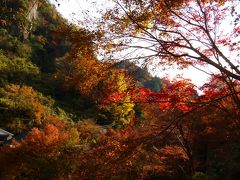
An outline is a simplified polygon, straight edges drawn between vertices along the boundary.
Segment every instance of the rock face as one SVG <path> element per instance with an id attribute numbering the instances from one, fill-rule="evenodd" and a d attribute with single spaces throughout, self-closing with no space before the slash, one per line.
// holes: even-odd
<path id="1" fill-rule="evenodd" d="M 23 32 L 23 38 L 26 39 L 28 38 L 29 34 L 32 29 L 32 27 L 33 21 L 37 19 L 38 17 L 38 12 L 39 2 L 36 0 L 31 0 L 29 3 L 29 7 L 27 12 L 26 19 L 31 23 L 28 26 L 24 27 Z"/>
<path id="2" fill-rule="evenodd" d="M 37 0 L 33 0 L 29 2 L 29 7 L 27 15 L 27 18 L 30 22 L 37 19 L 38 15 L 37 10 L 38 12 L 39 2 Z"/>

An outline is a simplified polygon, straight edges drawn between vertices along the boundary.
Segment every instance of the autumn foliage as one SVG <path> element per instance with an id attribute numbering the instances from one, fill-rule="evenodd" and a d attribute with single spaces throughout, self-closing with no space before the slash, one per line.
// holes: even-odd
<path id="1" fill-rule="evenodd" d="M 27 8 L 28 1 L 20 1 L 15 9 L 10 10 L 11 3 L 0 3 L 3 13 L 0 17 L 0 44 L 5 40 L 2 34 L 16 43 L 27 45 L 25 51 L 33 54 L 18 58 L 19 54 L 14 54 L 13 49 L 0 46 L 0 106 L 0 126 L 14 134 L 13 139 L 0 144 L 0 179 L 195 179 L 237 179 L 239 175 L 240 141 L 240 91 L 238 57 L 239 45 L 239 15 L 234 5 L 239 8 L 239 1 L 217 0 L 212 1 L 202 0 L 145 0 L 112 0 L 115 5 L 105 13 L 102 20 L 96 23 L 98 30 L 92 31 L 63 22 L 57 28 L 51 23 L 58 21 L 56 16 L 46 10 L 53 8 L 42 0 L 38 0 L 47 7 L 41 11 L 42 15 L 33 32 L 29 34 L 29 39 L 23 39 L 9 30 L 14 27 L 9 21 L 12 17 L 7 10 L 23 15 Z M 178 76 L 172 79 L 152 77 L 146 68 L 138 75 L 134 74 L 134 69 L 141 69 L 140 64 L 154 66 L 176 65 L 181 69 L 192 66 L 208 74 L 210 78 L 199 88 L 188 79 Z M 116 58 L 121 51 L 135 49 L 129 58 L 124 59 L 131 65 L 136 59 L 138 64 L 129 70 L 120 57 Z M 226 17 L 232 22 L 230 31 L 221 31 Z M 46 55 L 59 54 L 45 64 Z M 102 61 L 98 60 L 99 52 L 105 53 Z M 64 49 L 62 53 L 51 52 L 55 49 Z M 137 53 L 139 49 L 149 51 L 145 54 Z M 210 66 L 214 67 L 216 71 L 206 72 Z M 20 21 L 18 16 L 14 21 L 25 22 L 25 18 Z M 136 39 L 141 41 L 139 45 L 134 44 Z M 155 83 L 159 88 L 151 87 Z"/>

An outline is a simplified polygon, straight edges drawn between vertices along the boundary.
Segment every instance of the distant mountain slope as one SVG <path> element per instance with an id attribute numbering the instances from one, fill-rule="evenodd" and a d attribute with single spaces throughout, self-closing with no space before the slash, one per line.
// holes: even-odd
<path id="1" fill-rule="evenodd" d="M 138 66 L 131 62 L 127 61 L 122 61 L 118 63 L 115 66 L 119 68 L 122 68 L 127 70 L 128 74 L 136 80 L 137 80 L 137 85 L 141 87 L 145 87 L 150 89 L 155 92 L 159 92 L 162 89 L 163 85 L 167 82 L 163 79 L 158 78 L 160 77 L 153 77 L 148 71 L 147 67 L 145 67 L 143 68 Z"/>

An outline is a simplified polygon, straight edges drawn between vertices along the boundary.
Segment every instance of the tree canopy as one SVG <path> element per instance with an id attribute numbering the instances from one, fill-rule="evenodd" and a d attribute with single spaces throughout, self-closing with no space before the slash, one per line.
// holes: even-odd
<path id="1" fill-rule="evenodd" d="M 137 1 L 133 0 L 131 1 L 119 0 L 114 2 L 115 7 L 107 11 L 103 18 L 108 22 L 103 24 L 103 29 L 115 40 L 109 43 L 114 47 L 119 47 L 124 49 L 129 48 L 136 50 L 144 50 L 148 52 L 144 55 L 134 55 L 133 59 L 141 59 L 148 62 L 155 61 L 155 64 L 168 65 L 174 64 L 183 68 L 189 66 L 196 66 L 200 65 L 200 70 L 203 65 L 209 65 L 215 67 L 220 72 L 225 74 L 230 77 L 240 81 L 239 73 L 239 26 L 236 20 L 239 15 L 234 8 L 239 6 L 239 1 L 202 1 L 198 0 L 184 1 L 170 1 L 166 0 L 162 1 Z M 139 43 L 132 43 L 133 40 L 139 41 Z M 109 44 L 108 40 L 105 45 Z M 224 28 L 228 25 L 228 29 Z"/>
<path id="2" fill-rule="evenodd" d="M 0 133 L 0 164 L 4 164 L 0 169 L 0 179 L 192 179 L 196 180 L 203 179 L 238 179 L 240 172 L 239 168 L 240 148 L 240 118 L 239 27 L 239 1 L 229 0 L 111 0 L 114 6 L 107 10 L 99 21 L 84 21 L 80 24 L 95 23 L 95 30 L 67 22 L 47 0 L 2 0 L 0 7 L 0 128 L 15 134 L 10 141 Z M 199 88 L 188 79 L 178 76 L 174 78 L 152 76 L 149 67 L 165 67 L 173 65 L 183 69 L 192 66 L 209 75 L 209 79 Z M 211 72 L 207 71 L 210 65 L 217 70 Z"/>

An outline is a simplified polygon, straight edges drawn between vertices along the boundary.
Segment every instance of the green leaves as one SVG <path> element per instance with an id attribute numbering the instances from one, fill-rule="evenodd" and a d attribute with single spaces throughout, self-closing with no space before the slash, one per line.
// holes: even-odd
<path id="1" fill-rule="evenodd" d="M 34 126 L 40 126 L 46 123 L 44 120 L 50 116 L 59 117 L 59 120 L 71 120 L 67 113 L 62 110 L 61 108 L 55 107 L 55 101 L 50 97 L 45 96 L 41 93 L 35 90 L 29 86 L 20 86 L 15 84 L 11 84 L 3 88 L 0 89 L 0 126 L 7 127 L 14 131 L 21 132 L 25 130 L 28 130 Z"/>
<path id="2" fill-rule="evenodd" d="M 28 81 L 32 79 L 36 78 L 40 76 L 40 72 L 38 67 L 29 60 L 24 58 L 14 58 L 10 59 L 3 54 L 3 51 L 0 50 L 0 72 L 1 78 L 3 78 L 9 82 L 19 82 Z"/>

